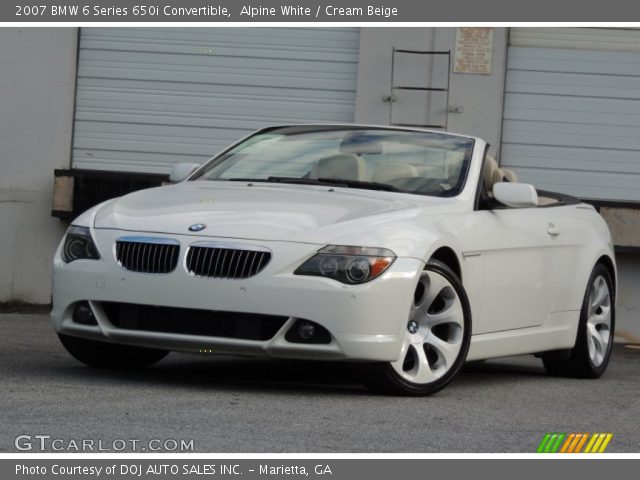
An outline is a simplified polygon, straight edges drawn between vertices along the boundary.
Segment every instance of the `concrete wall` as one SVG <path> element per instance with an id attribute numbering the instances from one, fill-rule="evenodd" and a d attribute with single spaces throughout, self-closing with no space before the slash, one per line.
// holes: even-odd
<path id="1" fill-rule="evenodd" d="M 640 253 L 621 253 L 616 255 L 618 270 L 618 286 L 617 312 L 616 325 L 616 339 L 631 343 L 640 344 Z"/>
<path id="2" fill-rule="evenodd" d="M 0 171 L 0 302 L 10 301 L 49 304 L 52 254 L 64 231 L 60 221 L 50 216 L 54 169 L 69 167 L 76 67 L 76 44 L 77 30 L 73 28 L 1 28 L 0 34 Z"/>
<path id="3" fill-rule="evenodd" d="M 453 73 L 453 53 L 455 49 L 456 28 L 361 28 L 358 80 L 355 118 L 357 122 L 376 124 L 389 124 L 389 103 L 383 101 L 383 96 L 390 93 L 391 81 L 392 48 L 432 51 L 451 51 L 450 88 L 449 107 L 460 107 L 462 113 L 448 113 L 448 130 L 454 132 L 482 137 L 491 144 L 491 154 L 496 155 L 499 149 L 502 119 L 502 108 L 508 32 L 507 28 L 495 28 L 494 33 L 491 75 Z M 438 72 L 425 70 L 425 75 L 437 76 Z M 393 107 L 402 108 L 401 104 Z M 416 56 L 416 62 L 420 61 Z"/>
<path id="4" fill-rule="evenodd" d="M 600 207 L 600 213 L 606 221 L 609 227 L 613 239 L 614 245 L 622 247 L 640 247 L 640 209 L 634 208 L 604 207 Z"/>

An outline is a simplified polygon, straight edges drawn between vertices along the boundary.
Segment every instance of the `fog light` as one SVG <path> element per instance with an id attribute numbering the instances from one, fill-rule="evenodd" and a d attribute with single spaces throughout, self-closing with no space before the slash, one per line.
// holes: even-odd
<path id="1" fill-rule="evenodd" d="M 301 338 L 305 340 L 309 340 L 313 338 L 315 334 L 316 328 L 312 323 L 308 322 L 300 322 L 298 329 L 298 334 Z"/>
<path id="2" fill-rule="evenodd" d="M 286 340 L 292 343 L 324 344 L 329 344 L 331 341 L 331 336 L 327 330 L 319 324 L 306 320 L 298 320 L 288 331 L 285 337 Z"/>
<path id="3" fill-rule="evenodd" d="M 94 314 L 88 302 L 84 301 L 79 303 L 78 303 L 73 313 L 73 321 L 80 324 L 93 326 L 98 325 Z"/>

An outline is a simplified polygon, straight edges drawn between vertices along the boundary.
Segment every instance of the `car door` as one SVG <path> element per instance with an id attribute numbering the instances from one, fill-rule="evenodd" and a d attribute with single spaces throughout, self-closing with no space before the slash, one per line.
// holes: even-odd
<path id="1" fill-rule="evenodd" d="M 566 206 L 558 204 L 540 210 L 547 210 L 549 216 L 554 218 L 555 231 L 552 242 L 556 250 L 550 278 L 552 311 L 556 312 L 580 309 L 582 297 L 579 298 L 566 294 L 576 282 L 584 282 L 588 279 L 581 278 L 575 274 L 586 267 L 580 263 L 584 258 L 584 253 L 587 248 L 586 244 L 593 235 L 593 225 L 588 221 L 593 211 L 591 206 L 576 204 L 570 204 Z M 586 282 L 580 287 L 586 288 Z"/>
<path id="2" fill-rule="evenodd" d="M 480 210 L 473 213 L 468 228 L 469 237 L 463 252 L 464 259 L 481 256 L 483 276 L 481 303 L 475 322 L 474 334 L 534 327 L 543 324 L 553 309 L 553 272 L 561 250 L 554 241 L 558 231 L 551 209 L 525 208 L 516 209 L 501 208 L 490 210 Z"/>

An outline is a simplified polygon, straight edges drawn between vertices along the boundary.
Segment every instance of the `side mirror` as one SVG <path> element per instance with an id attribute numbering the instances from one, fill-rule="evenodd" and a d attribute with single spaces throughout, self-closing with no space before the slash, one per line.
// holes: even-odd
<path id="1" fill-rule="evenodd" d="M 195 163 L 180 163 L 175 165 L 174 166 L 169 177 L 169 181 L 172 183 L 178 183 L 188 178 L 200 165 Z"/>
<path id="2" fill-rule="evenodd" d="M 516 208 L 529 208 L 538 206 L 538 197 L 536 189 L 532 185 L 521 183 L 498 182 L 494 184 L 492 189 L 494 197 L 497 201 L 509 207 Z"/>

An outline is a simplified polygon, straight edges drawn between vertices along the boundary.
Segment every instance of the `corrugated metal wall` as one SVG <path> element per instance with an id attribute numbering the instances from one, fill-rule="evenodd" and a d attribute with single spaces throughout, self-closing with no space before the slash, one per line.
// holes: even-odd
<path id="1" fill-rule="evenodd" d="M 545 189 L 563 192 L 590 199 L 627 201 L 640 201 L 640 52 L 640 31 L 605 29 L 525 29 L 512 29 L 508 58 L 501 156 L 501 164 L 517 171 L 521 180 Z"/>
<path id="2" fill-rule="evenodd" d="M 73 156 L 72 167 L 87 169 L 167 173 L 174 163 L 204 161 L 222 148 L 253 130 L 274 123 L 301 122 L 352 122 L 354 117 L 359 38 L 359 29 L 355 28 L 124 28 L 82 28 L 80 40 Z"/>

